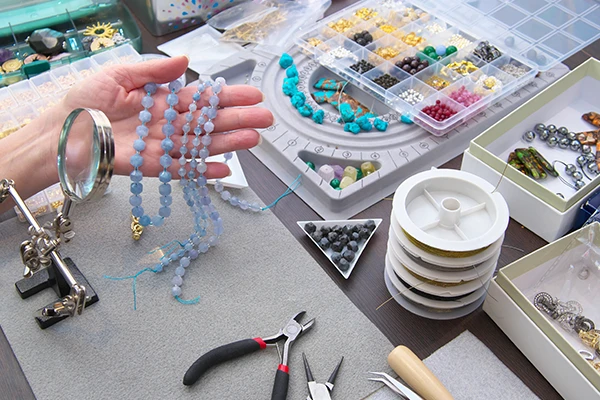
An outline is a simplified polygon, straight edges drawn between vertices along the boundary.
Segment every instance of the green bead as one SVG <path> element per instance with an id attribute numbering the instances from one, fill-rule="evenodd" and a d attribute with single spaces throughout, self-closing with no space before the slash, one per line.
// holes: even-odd
<path id="1" fill-rule="evenodd" d="M 432 46 L 426 46 L 423 51 L 426 54 L 428 54 L 432 52 L 435 53 L 435 48 Z"/>
<path id="2" fill-rule="evenodd" d="M 307 161 L 306 164 L 313 170 L 315 170 L 315 164 L 313 162 L 309 161 Z"/>
<path id="3" fill-rule="evenodd" d="M 338 187 L 336 187 L 335 190 L 342 190 L 342 188 Z"/>
<path id="4" fill-rule="evenodd" d="M 446 56 L 448 56 L 452 54 L 457 52 L 457 50 L 456 46 L 451 45 L 446 48 Z"/>
<path id="5" fill-rule="evenodd" d="M 356 168 L 357 170 L 357 179 L 355 180 L 360 180 L 363 176 L 363 174 L 360 168 Z"/>
<path id="6" fill-rule="evenodd" d="M 335 178 L 331 180 L 330 184 L 332 188 L 337 189 L 338 189 L 340 184 L 340 180 L 336 178 Z"/>

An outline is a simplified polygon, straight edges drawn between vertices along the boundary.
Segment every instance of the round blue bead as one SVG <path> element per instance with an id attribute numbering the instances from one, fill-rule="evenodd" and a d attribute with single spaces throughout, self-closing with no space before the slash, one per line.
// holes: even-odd
<path id="1" fill-rule="evenodd" d="M 210 218 L 215 221 L 219 219 L 219 213 L 215 211 L 210 213 Z"/>
<path id="2" fill-rule="evenodd" d="M 171 212 L 171 211 L 170 207 L 166 206 L 164 206 L 159 208 L 158 214 L 163 217 L 167 218 L 170 216 Z"/>
<path id="3" fill-rule="evenodd" d="M 194 260 L 194 259 L 198 258 L 199 255 L 197 250 L 193 249 L 191 249 L 188 254 L 189 254 L 190 259 Z"/>
<path id="4" fill-rule="evenodd" d="M 140 206 L 142 202 L 142 198 L 138 195 L 131 195 L 129 199 L 129 202 L 131 206 L 136 207 L 136 206 Z"/>
<path id="5" fill-rule="evenodd" d="M 183 154 L 187 153 L 187 147 L 185 146 L 181 146 L 179 150 L 180 153 Z"/>
<path id="6" fill-rule="evenodd" d="M 189 123 L 186 123 L 182 128 L 182 129 L 184 133 L 189 133 L 191 129 L 191 128 Z"/>
<path id="7" fill-rule="evenodd" d="M 130 173 L 130 178 L 132 182 L 141 182 L 143 177 L 143 176 L 142 172 L 136 169 Z"/>
<path id="8" fill-rule="evenodd" d="M 233 153 L 231 152 L 226 152 L 228 153 L 224 153 L 224 156 L 225 160 L 231 160 L 233 156 Z"/>
<path id="9" fill-rule="evenodd" d="M 211 200 L 210 201 L 210 197 L 205 196 L 201 198 L 201 203 L 202 205 L 206 205 L 210 204 Z"/>
<path id="10" fill-rule="evenodd" d="M 189 199 L 186 203 L 189 207 L 193 207 L 195 203 L 194 202 L 194 201 L 190 199 L 190 201 Z"/>
<path id="11" fill-rule="evenodd" d="M 213 85 L 213 92 L 216 94 L 220 93 L 222 88 L 220 84 L 217 83 Z"/>
<path id="12" fill-rule="evenodd" d="M 141 101 L 142 106 L 146 108 L 146 109 L 150 108 L 154 105 L 154 101 L 151 96 L 147 95 L 142 99 L 142 103 Z"/>
<path id="13" fill-rule="evenodd" d="M 236 196 L 232 196 L 229 200 L 230 204 L 234 206 L 237 206 L 239 204 L 239 200 Z"/>
<path id="14" fill-rule="evenodd" d="M 143 208 L 141 206 L 137 206 L 132 208 L 132 215 L 137 218 L 140 218 L 142 215 L 143 217 L 144 212 Z"/>
<path id="15" fill-rule="evenodd" d="M 172 196 L 168 195 L 166 195 L 160 197 L 160 201 L 161 205 L 166 206 L 168 206 L 172 204 Z"/>
<path id="16" fill-rule="evenodd" d="M 184 248 L 186 251 L 190 251 L 193 247 L 193 244 L 189 242 L 187 242 L 184 247 Z"/>
<path id="17" fill-rule="evenodd" d="M 198 188 L 198 193 L 202 196 L 207 196 L 209 192 L 208 188 L 205 186 Z"/>
<path id="18" fill-rule="evenodd" d="M 190 166 L 193 170 L 194 169 L 197 167 L 198 163 L 196 159 L 192 159 L 190 162 Z M 191 149 L 194 150 L 198 150 L 196 149 Z"/>
<path id="19" fill-rule="evenodd" d="M 185 119 L 187 122 L 191 122 L 194 118 L 192 113 L 190 112 L 185 115 Z"/>
<path id="20" fill-rule="evenodd" d="M 143 215 L 143 216 L 139 218 L 139 221 L 140 225 L 145 226 L 143 227 L 150 225 L 151 222 L 151 218 L 147 215 Z"/>
<path id="21" fill-rule="evenodd" d="M 184 268 L 180 266 L 181 267 L 177 267 L 175 271 L 175 274 L 180 276 L 184 276 L 185 274 L 185 268 Z"/>
<path id="22" fill-rule="evenodd" d="M 133 182 L 135 183 L 131 183 L 130 188 L 131 193 L 135 195 L 138 195 L 142 193 L 143 189 L 143 184 L 138 182 Z"/>
<path id="23" fill-rule="evenodd" d="M 133 167 L 138 168 L 142 166 L 143 164 L 143 158 L 142 156 L 138 154 L 133 154 L 130 159 L 130 163 Z"/>
<path id="24" fill-rule="evenodd" d="M 159 180 L 164 183 L 167 183 L 171 181 L 172 177 L 170 172 L 166 171 L 163 171 L 159 173 Z"/>
<path id="25" fill-rule="evenodd" d="M 445 56 L 446 52 L 446 46 L 442 45 L 437 45 L 435 49 L 438 56 Z"/>
<path id="26" fill-rule="evenodd" d="M 165 154 L 160 157 L 160 165 L 166 168 L 172 165 L 172 157 L 167 154 Z"/>
<path id="27" fill-rule="evenodd" d="M 174 134 L 175 133 L 175 129 L 173 125 L 171 124 L 164 124 L 162 128 L 162 133 L 166 136 L 168 137 Z M 169 119 L 166 117 L 167 111 L 171 111 L 176 112 L 173 110 L 169 110 L 169 109 L 165 111 L 165 118 Z M 175 116 L 172 118 L 175 119 Z"/>
<path id="28" fill-rule="evenodd" d="M 193 146 L 199 146 L 200 142 L 200 140 L 198 136 L 196 136 L 193 140 L 192 142 Z"/>
<path id="29" fill-rule="evenodd" d="M 180 177 L 184 177 L 186 174 L 186 169 L 183 167 L 182 167 L 178 169 L 178 174 Z"/>
<path id="30" fill-rule="evenodd" d="M 150 112 L 146 110 L 142 110 L 139 114 L 139 120 L 143 123 L 148 123 L 151 119 L 151 114 Z"/>
<path id="31" fill-rule="evenodd" d="M 158 85 L 155 83 L 148 83 L 144 85 L 144 90 L 148 93 L 153 94 L 157 91 Z"/>
<path id="32" fill-rule="evenodd" d="M 196 148 L 192 148 L 190 151 L 190 155 L 194 158 L 196 158 L 198 155 L 198 149 Z M 196 163 L 197 165 L 197 161 L 196 160 L 192 160 Z M 197 166 L 193 166 L 194 169 Z"/>
<path id="33" fill-rule="evenodd" d="M 140 152 L 144 150 L 146 146 L 146 145 L 143 139 L 140 138 L 135 140 L 133 146 L 136 151 Z"/>
<path id="34" fill-rule="evenodd" d="M 198 126 L 194 128 L 194 132 L 196 135 L 200 135 L 201 133 L 201 128 Z"/>
<path id="35" fill-rule="evenodd" d="M 172 281 L 173 285 L 178 287 L 182 285 L 183 284 L 183 280 L 180 276 L 176 275 L 172 278 Z"/>
<path id="36" fill-rule="evenodd" d="M 199 251 L 202 253 L 206 253 L 208 251 L 209 247 L 209 245 L 207 243 L 203 242 L 202 244 L 201 242 L 198 248 L 198 252 Z"/>
<path id="37" fill-rule="evenodd" d="M 201 140 L 203 145 L 208 146 L 212 143 L 212 139 L 210 135 L 204 135 Z"/>
<path id="38" fill-rule="evenodd" d="M 173 109 L 170 108 L 164 111 L 164 117 L 167 121 L 171 121 L 175 120 L 177 116 L 177 112 Z M 143 110 L 142 112 L 144 112 Z"/>
<path id="39" fill-rule="evenodd" d="M 181 295 L 182 291 L 180 287 L 178 286 L 173 286 L 172 291 L 172 293 L 173 297 L 177 297 Z"/>
<path id="40" fill-rule="evenodd" d="M 176 80 L 169 83 L 168 87 L 171 92 L 175 92 L 176 93 L 180 91 L 182 89 L 183 85 L 180 80 Z"/>
<path id="41" fill-rule="evenodd" d="M 164 218 L 160 216 L 156 216 L 152 218 L 152 225 L 156 226 L 158 227 L 163 225 L 164 223 Z"/>
<path id="42" fill-rule="evenodd" d="M 162 184 L 160 185 L 159 186 L 159 193 L 163 196 L 171 194 L 172 189 L 170 184 Z"/>
<path id="43" fill-rule="evenodd" d="M 214 125 L 212 121 L 207 121 L 204 125 L 204 129 L 207 134 L 209 134 L 213 132 L 214 130 Z"/>
<path id="44" fill-rule="evenodd" d="M 161 148 L 165 151 L 167 151 L 167 152 L 172 150 L 174 146 L 174 144 L 172 140 L 168 138 L 166 138 L 162 140 L 161 144 Z"/>
<path id="45" fill-rule="evenodd" d="M 207 148 L 202 148 L 199 152 L 199 154 L 200 158 L 204 159 L 208 158 L 209 154 L 209 152 Z"/>
<path id="46" fill-rule="evenodd" d="M 200 97 L 200 93 L 196 92 L 197 93 L 194 93 L 192 97 L 194 101 L 199 101 L 201 96 Z"/>
<path id="47" fill-rule="evenodd" d="M 193 169 L 187 172 L 189 173 L 187 174 L 188 178 L 192 179 L 195 178 L 195 172 Z"/>
<path id="48" fill-rule="evenodd" d="M 188 257 L 184 257 L 180 259 L 180 266 L 184 268 L 188 267 L 190 264 L 190 259 Z M 191 249 L 191 245 L 190 243 L 190 247 Z"/>
<path id="49" fill-rule="evenodd" d="M 146 137 L 148 134 L 148 129 L 147 127 L 143 125 L 140 125 L 136 127 L 136 134 L 141 137 Z"/>
<path id="50" fill-rule="evenodd" d="M 216 118 L 217 114 L 217 109 L 215 108 L 209 108 L 207 112 L 207 114 L 208 118 L 212 119 Z"/>
<path id="51" fill-rule="evenodd" d="M 199 176 L 197 179 L 197 184 L 200 186 L 205 186 L 207 184 L 207 180 L 205 176 Z"/>
<path id="52" fill-rule="evenodd" d="M 212 95 L 209 99 L 209 103 L 212 107 L 216 107 L 219 103 L 219 97 L 215 95 Z M 214 86 L 213 89 L 214 91 Z"/>
<path id="53" fill-rule="evenodd" d="M 173 93 L 167 95 L 166 101 L 168 105 L 173 106 L 177 105 L 179 101 L 179 99 L 177 95 Z"/>
<path id="54" fill-rule="evenodd" d="M 158 273 L 162 272 L 164 267 L 163 267 L 162 263 L 157 263 L 154 268 L 153 271 Z"/>
<path id="55" fill-rule="evenodd" d="M 215 226 L 214 229 L 214 233 L 217 235 L 221 235 L 223 234 L 224 230 L 223 226 Z"/>

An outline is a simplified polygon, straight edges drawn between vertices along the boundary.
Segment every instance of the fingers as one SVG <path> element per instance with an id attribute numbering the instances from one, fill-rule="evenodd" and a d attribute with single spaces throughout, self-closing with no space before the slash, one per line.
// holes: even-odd
<path id="1" fill-rule="evenodd" d="M 260 140 L 260 135 L 256 130 L 250 129 L 245 129 L 227 134 L 213 135 L 211 144 L 208 148 L 211 157 L 212 156 L 233 151 L 249 149 L 259 144 Z M 179 150 L 181 146 L 181 137 L 171 137 L 175 144 L 173 150 L 169 154 L 176 160 L 182 156 Z M 189 142 L 187 148 L 191 148 Z M 189 158 L 189 152 L 185 155 Z"/>
<path id="2" fill-rule="evenodd" d="M 263 101 L 263 93 L 258 89 L 254 87 L 246 85 L 234 85 L 230 86 L 225 86 L 219 95 L 220 100 L 219 105 L 221 107 L 233 107 L 250 106 L 255 105 Z M 187 112 L 189 105 L 192 101 L 192 97 L 197 89 L 194 85 L 183 89 L 178 93 L 179 97 L 179 103 L 174 107 L 178 112 L 183 113 Z M 202 95 L 201 99 L 198 103 L 198 109 L 208 104 L 208 100 L 212 93 L 212 88 L 208 88 Z"/>
<path id="3" fill-rule="evenodd" d="M 152 60 L 135 64 L 125 65 L 120 65 L 106 70 L 106 73 L 114 79 L 118 85 L 122 87 L 128 92 L 141 88 L 147 83 L 151 82 L 160 84 L 170 82 L 175 80 L 185 73 L 190 60 L 185 56 L 176 56 L 178 57 L 156 60 Z"/>

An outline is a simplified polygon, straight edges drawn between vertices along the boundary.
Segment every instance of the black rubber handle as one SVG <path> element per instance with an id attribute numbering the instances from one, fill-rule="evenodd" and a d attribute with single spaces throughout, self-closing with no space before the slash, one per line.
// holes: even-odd
<path id="1" fill-rule="evenodd" d="M 288 388 L 289 380 L 289 373 L 285 372 L 280 369 L 278 369 L 276 373 L 272 394 L 271 400 L 285 400 L 287 397 Z"/>
<path id="2" fill-rule="evenodd" d="M 195 361 L 185 374 L 183 380 L 183 384 L 187 386 L 192 385 L 208 370 L 212 367 L 224 362 L 255 352 L 263 348 L 257 340 L 253 339 L 245 339 L 218 347 L 208 352 Z"/>

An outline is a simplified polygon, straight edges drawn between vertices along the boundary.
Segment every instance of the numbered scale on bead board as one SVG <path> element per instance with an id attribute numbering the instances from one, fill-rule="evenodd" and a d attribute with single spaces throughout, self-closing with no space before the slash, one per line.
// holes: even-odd
<path id="1" fill-rule="evenodd" d="M 280 66 L 281 55 L 268 54 L 259 50 L 246 50 L 221 62 L 200 77 L 203 81 L 226 75 L 229 83 L 247 83 L 260 89 L 265 95 L 263 106 L 271 110 L 275 117 L 275 125 L 260 132 L 264 142 L 250 151 L 255 155 L 289 187 L 301 174 L 301 185 L 294 191 L 324 219 L 347 219 L 392 193 L 405 178 L 434 166 L 439 166 L 460 154 L 467 147 L 470 140 L 538 92 L 567 72 L 567 68 L 559 65 L 535 78 L 533 82 L 482 112 L 441 137 L 436 137 L 416 125 L 403 122 L 401 115 L 352 84 L 345 85 L 343 92 L 365 105 L 388 126 L 383 132 L 374 128 L 356 133 L 344 130 L 345 124 L 338 122 L 342 113 L 329 103 L 318 104 L 312 94 L 322 90 L 314 87 L 328 80 L 339 82 L 347 81 L 346 77 L 335 74 L 307 56 L 301 49 L 293 48 L 287 52 L 296 70 L 298 81 L 294 89 L 304 94 L 305 104 L 313 109 L 313 115 L 307 118 L 293 104 L 282 88 L 289 72 Z M 318 114 L 322 115 L 322 123 L 315 122 L 312 117 Z"/>

